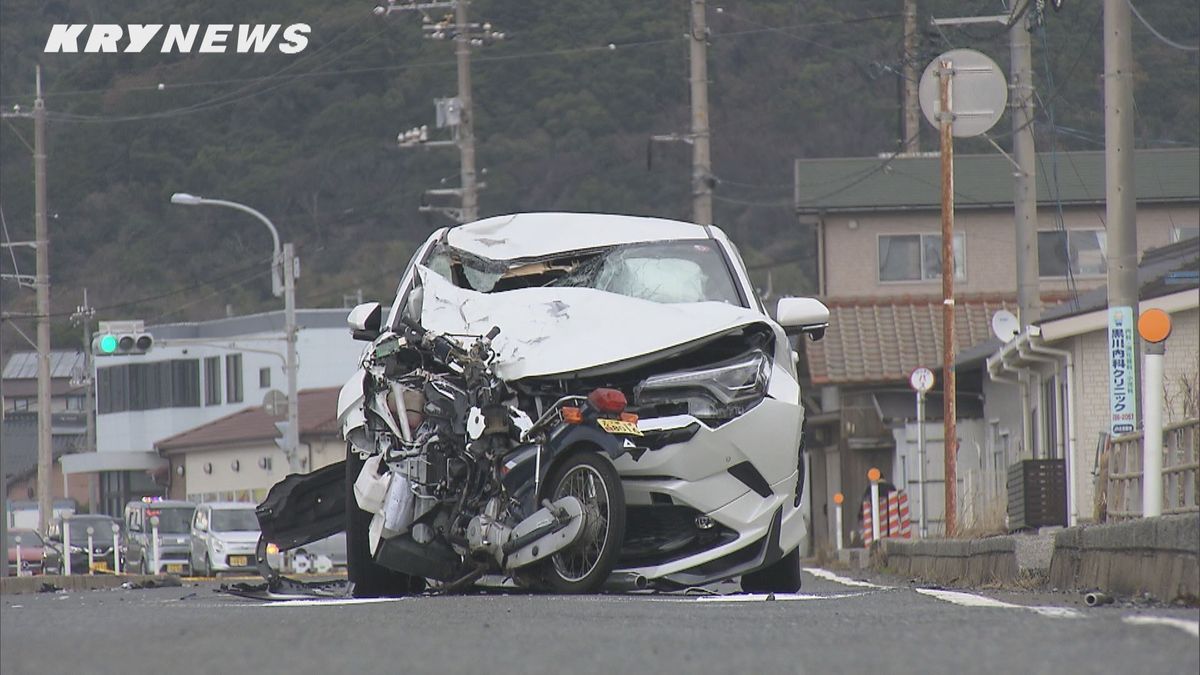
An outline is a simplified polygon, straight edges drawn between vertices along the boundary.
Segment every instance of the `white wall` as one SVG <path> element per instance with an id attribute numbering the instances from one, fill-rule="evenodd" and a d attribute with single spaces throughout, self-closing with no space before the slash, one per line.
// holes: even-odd
<path id="1" fill-rule="evenodd" d="M 207 340 L 202 344 L 186 341 L 164 341 L 156 344 L 151 353 L 144 356 L 107 357 L 96 360 L 99 367 L 130 363 L 158 362 L 174 359 L 200 359 L 200 407 L 169 408 L 97 415 L 97 450 L 102 451 L 152 451 L 156 442 L 249 407 L 261 405 L 264 396 L 271 388 L 286 393 L 287 388 L 282 356 L 287 350 L 281 333 Z M 309 328 L 300 330 L 297 343 L 298 385 L 300 390 L 335 386 L 340 387 L 356 370 L 365 343 L 352 340 L 346 328 Z M 243 383 L 243 401 L 229 404 L 225 396 L 224 355 L 242 353 Z M 221 405 L 204 406 L 204 357 L 220 356 L 222 374 Z M 259 368 L 270 369 L 270 388 L 259 388 Z"/>
<path id="2" fill-rule="evenodd" d="M 959 419 L 956 424 L 959 447 L 956 466 L 956 496 L 959 529 L 971 528 L 984 524 L 997 496 L 995 478 L 988 455 L 988 448 L 985 438 L 987 426 L 983 420 Z M 941 420 L 926 423 L 925 478 L 926 516 L 929 536 L 941 536 L 944 531 L 945 481 L 944 428 Z M 915 421 L 908 421 L 903 429 L 894 430 L 896 453 L 894 465 L 895 483 L 907 492 L 914 536 L 918 534 L 921 509 L 919 462 L 918 426 Z"/>
<path id="3" fill-rule="evenodd" d="M 199 449 L 186 452 L 183 461 L 185 472 L 185 492 L 189 499 L 216 501 L 243 499 L 261 503 L 270 487 L 288 475 L 288 463 L 284 452 L 272 443 L 247 445 L 242 447 L 211 449 Z M 345 445 L 337 438 L 314 440 L 304 438 L 300 446 L 301 454 L 306 456 L 311 448 L 313 469 L 318 469 L 341 460 L 345 457 Z M 269 468 L 265 469 L 259 464 L 262 459 L 270 459 Z M 238 462 L 238 470 L 233 469 L 234 461 Z M 211 472 L 205 472 L 206 465 L 211 467 Z"/>

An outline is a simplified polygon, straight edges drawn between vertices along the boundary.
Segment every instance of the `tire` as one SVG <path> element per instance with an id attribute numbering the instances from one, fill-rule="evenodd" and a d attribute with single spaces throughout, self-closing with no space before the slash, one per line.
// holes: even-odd
<path id="1" fill-rule="evenodd" d="M 616 564 L 625 534 L 626 513 L 623 489 L 618 473 L 608 460 L 594 452 L 584 451 L 572 454 L 547 477 L 545 497 L 552 501 L 570 495 L 579 498 L 590 521 L 584 525 L 591 533 L 585 533 L 581 541 L 552 556 L 538 567 L 540 587 L 551 592 L 563 594 L 595 593 L 608 578 Z"/>
<path id="2" fill-rule="evenodd" d="M 761 569 L 741 576 L 741 587 L 744 592 L 771 593 L 794 593 L 800 590 L 802 583 L 801 577 L 799 548 L 797 547 L 777 561 Z"/>
<path id="3" fill-rule="evenodd" d="M 372 514 L 360 509 L 355 498 L 353 489 L 364 462 L 347 444 L 345 490 L 346 554 L 348 579 L 352 586 L 353 597 L 383 597 L 409 595 L 424 590 L 426 580 L 389 569 L 374 562 L 370 551 L 368 531 Z"/>

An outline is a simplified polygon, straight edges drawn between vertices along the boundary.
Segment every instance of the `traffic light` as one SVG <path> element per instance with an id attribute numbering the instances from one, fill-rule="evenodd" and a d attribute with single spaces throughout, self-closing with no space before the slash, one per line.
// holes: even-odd
<path id="1" fill-rule="evenodd" d="M 92 340 L 92 350 L 93 356 L 116 356 L 146 354 L 152 347 L 154 342 L 153 336 L 146 332 L 142 321 L 122 321 L 100 322 L 98 334 Z"/>

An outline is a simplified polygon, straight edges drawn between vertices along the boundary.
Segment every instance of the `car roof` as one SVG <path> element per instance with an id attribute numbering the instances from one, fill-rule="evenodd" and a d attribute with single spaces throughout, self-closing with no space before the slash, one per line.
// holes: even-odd
<path id="1" fill-rule="evenodd" d="M 496 216 L 451 228 L 447 234 L 447 242 L 455 248 L 492 260 L 516 260 L 541 258 L 564 252 L 589 250 L 618 245 L 668 240 L 709 239 L 711 234 L 704 227 L 691 223 L 658 218 L 624 215 L 591 213 L 540 212 Z"/>
<path id="2" fill-rule="evenodd" d="M 162 508 L 195 507 L 196 503 L 188 501 L 178 500 L 159 500 L 150 502 L 134 501 L 130 502 L 126 507 L 135 506 L 143 506 L 149 508 Z"/>
<path id="3" fill-rule="evenodd" d="M 256 508 L 256 504 L 247 502 L 207 502 L 200 505 L 202 506 L 209 507 L 215 510 L 240 510 L 238 509 L 253 510 Z"/>

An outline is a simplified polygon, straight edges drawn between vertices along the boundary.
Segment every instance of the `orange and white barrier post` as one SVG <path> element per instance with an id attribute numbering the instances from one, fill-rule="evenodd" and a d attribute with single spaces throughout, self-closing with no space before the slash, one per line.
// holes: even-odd
<path id="1" fill-rule="evenodd" d="M 838 491 L 833 497 L 835 505 L 836 539 L 836 546 L 839 551 L 843 549 L 843 518 L 842 505 L 844 501 L 844 495 Z"/>
<path id="2" fill-rule="evenodd" d="M 873 542 L 872 533 L 873 529 L 871 515 L 871 507 L 869 501 L 862 501 L 862 520 L 863 524 L 862 531 L 864 546 L 868 546 Z"/>
<path id="3" fill-rule="evenodd" d="M 912 533 L 910 511 L 906 492 L 900 491 L 897 498 L 899 525 L 900 529 L 899 534 L 900 538 L 911 539 Z"/>
<path id="4" fill-rule="evenodd" d="M 881 473 L 878 468 L 872 467 L 868 472 L 868 477 L 871 482 L 870 495 L 871 493 L 871 519 L 872 541 L 877 541 L 880 539 L 879 500 L 879 481 L 881 478 Z"/>

